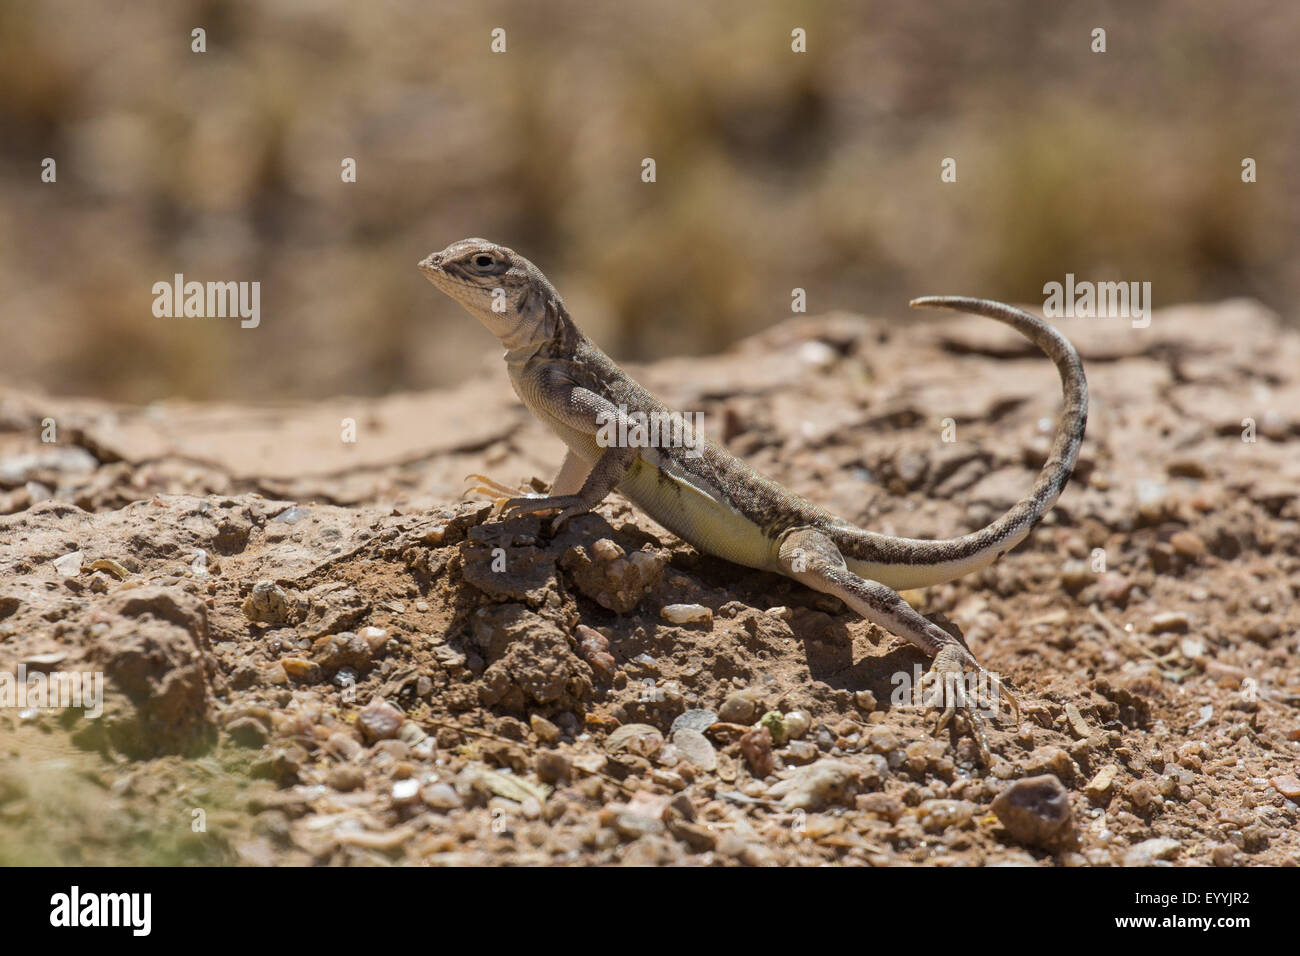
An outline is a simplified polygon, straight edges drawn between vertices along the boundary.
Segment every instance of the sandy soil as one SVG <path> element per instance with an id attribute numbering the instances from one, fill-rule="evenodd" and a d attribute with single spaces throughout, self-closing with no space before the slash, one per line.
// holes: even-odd
<path id="1" fill-rule="evenodd" d="M 991 728 L 992 766 L 982 767 L 964 733 L 931 734 L 935 714 L 893 700 L 895 677 L 927 664 L 911 647 L 796 584 L 700 555 L 616 497 L 555 533 L 543 519 L 497 520 L 486 502 L 461 499 L 466 473 L 481 471 L 507 482 L 549 478 L 562 450 L 516 403 L 496 362 L 457 390 L 271 409 L 183 404 L 134 408 L 0 391 L 0 671 L 103 673 L 104 713 L 0 707 L 0 862 L 331 864 L 362 863 L 1119 864 L 1228 865 L 1296 863 L 1300 696 L 1295 595 L 1300 587 L 1300 336 L 1250 301 L 1160 311 L 1145 331 L 1122 320 L 1065 320 L 1087 366 L 1094 401 L 1081 465 L 1057 508 L 1027 542 L 982 574 L 906 596 L 959 630 L 982 661 L 1014 687 L 1025 710 L 1018 728 L 1005 716 Z M 757 467 L 844 516 L 880 531 L 922 537 L 958 534 L 986 523 L 1031 486 L 1060 404 L 1054 368 L 1010 333 L 979 318 L 893 323 L 836 315 L 788 322 L 716 356 L 659 363 L 634 373 L 676 407 L 705 412 L 706 428 Z"/>

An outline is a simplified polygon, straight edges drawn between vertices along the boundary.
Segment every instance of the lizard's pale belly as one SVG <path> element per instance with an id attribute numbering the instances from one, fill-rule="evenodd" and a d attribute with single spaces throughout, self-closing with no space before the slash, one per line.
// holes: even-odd
<path id="1" fill-rule="evenodd" d="M 773 569 L 777 554 L 777 544 L 763 532 L 759 526 L 734 509 L 716 500 L 694 483 L 671 473 L 642 458 L 635 463 L 618 487 L 619 492 L 629 498 L 658 523 L 702 551 L 745 566 L 762 569 Z"/>
<path id="2" fill-rule="evenodd" d="M 669 460 L 659 459 L 654 450 L 647 450 L 631 467 L 616 488 L 659 524 L 701 551 L 745 566 L 779 571 L 776 561 L 779 546 L 761 530 L 759 526 L 722 500 L 722 496 L 697 477 L 673 473 Z M 530 406 L 535 415 L 545 423 L 577 454 L 593 465 L 603 452 L 594 435 L 572 428 L 549 414 L 544 407 Z"/>

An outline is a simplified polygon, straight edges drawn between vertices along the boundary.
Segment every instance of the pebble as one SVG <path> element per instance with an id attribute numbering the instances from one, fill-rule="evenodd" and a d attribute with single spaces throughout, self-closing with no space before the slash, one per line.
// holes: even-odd
<path id="1" fill-rule="evenodd" d="M 605 744 L 606 752 L 613 753 L 624 751 L 651 759 L 662 748 L 664 741 L 662 733 L 652 725 L 632 723 L 622 725 L 608 735 Z"/>
<path id="2" fill-rule="evenodd" d="M 399 805 L 412 803 L 419 799 L 420 785 L 417 779 L 412 778 L 397 781 L 393 784 L 391 795 L 394 802 Z"/>
<path id="3" fill-rule="evenodd" d="M 1168 611 L 1158 613 L 1152 616 L 1149 622 L 1149 629 L 1152 634 L 1171 632 L 1182 633 L 1187 631 L 1190 626 L 1190 618 L 1187 613 L 1178 611 Z"/>
<path id="4" fill-rule="evenodd" d="M 674 719 L 670 727 L 670 734 L 675 735 L 680 729 L 689 729 L 698 731 L 702 733 L 718 721 L 718 716 L 714 711 L 705 709 L 686 710 Z"/>
<path id="5" fill-rule="evenodd" d="M 922 802 L 916 810 L 923 830 L 930 833 L 939 833 L 951 827 L 963 828 L 970 823 L 978 809 L 975 804 L 964 800 L 942 799 L 930 799 Z"/>
<path id="6" fill-rule="evenodd" d="M 660 612 L 662 617 L 671 623 L 678 624 L 701 622 L 711 622 L 713 618 L 712 611 L 707 607 L 697 604 L 671 604 L 663 607 Z"/>
<path id="7" fill-rule="evenodd" d="M 84 557 L 84 552 L 77 550 L 61 556 L 53 560 L 53 566 L 60 575 L 66 578 L 75 577 L 80 574 Z"/>
<path id="8" fill-rule="evenodd" d="M 759 727 L 766 727 L 770 735 L 773 746 L 783 747 L 788 740 L 788 731 L 784 723 L 783 715 L 776 711 L 767 711 L 760 719 L 758 723 Z"/>
<path id="9" fill-rule="evenodd" d="M 534 762 L 534 769 L 539 779 L 548 784 L 559 784 L 567 782 L 572 777 L 572 764 L 568 756 L 561 752 L 553 750 L 541 750 L 536 756 Z"/>
<path id="10" fill-rule="evenodd" d="M 1057 777 L 1047 774 L 1021 779 L 1011 784 L 993 800 L 992 809 L 1012 839 L 1017 842 L 1049 849 L 1056 849 L 1071 843 L 1074 835 L 1073 819 L 1067 792 Z"/>
<path id="11" fill-rule="evenodd" d="M 458 808 L 462 805 L 462 799 L 456 789 L 450 784 L 443 782 L 435 782 L 424 785 L 419 792 L 420 798 L 425 805 L 434 810 L 446 811 Z"/>
<path id="12" fill-rule="evenodd" d="M 327 775 L 326 780 L 328 786 L 341 792 L 350 792 L 361 788 L 365 782 L 365 774 L 360 768 L 354 765 L 341 765 L 331 769 Z"/>
<path id="13" fill-rule="evenodd" d="M 269 737 L 269 731 L 262 721 L 250 716 L 244 716 L 231 721 L 225 728 L 226 732 L 241 746 L 253 748 L 258 748 L 265 744 Z"/>
<path id="14" fill-rule="evenodd" d="M 1293 774 L 1274 776 L 1271 781 L 1272 785 L 1281 794 L 1289 799 L 1294 800 L 1300 798 L 1300 778 Z"/>
<path id="15" fill-rule="evenodd" d="M 21 662 L 29 672 L 48 672 L 48 669 L 62 662 L 68 655 L 64 652 L 48 652 L 50 653 L 35 654 L 24 657 Z"/>
<path id="16" fill-rule="evenodd" d="M 689 727 L 683 727 L 673 732 L 672 744 L 680 751 L 684 758 L 701 770 L 711 772 L 717 768 L 717 754 L 711 742 L 699 731 Z"/>
<path id="17" fill-rule="evenodd" d="M 819 752 L 817 746 L 809 740 L 797 740 L 790 743 L 783 752 L 783 756 L 786 762 L 795 765 L 805 765 L 817 759 Z"/>
<path id="18" fill-rule="evenodd" d="M 1128 600 L 1133 584 L 1126 576 L 1112 571 L 1107 571 L 1098 577 L 1098 596 L 1104 603 L 1112 605 L 1122 605 Z"/>
<path id="19" fill-rule="evenodd" d="M 1179 841 L 1165 837 L 1159 837 L 1146 840 L 1130 848 L 1124 855 L 1124 867 L 1152 866 L 1157 860 L 1168 860 L 1177 853 L 1181 846 Z"/>
<path id="20" fill-rule="evenodd" d="M 718 717 L 723 721 L 731 723 L 748 724 L 755 719 L 757 708 L 751 692 L 741 691 L 728 696 L 718 710 Z"/>
<path id="21" fill-rule="evenodd" d="M 1083 789 L 1085 794 L 1091 799 L 1098 802 L 1103 802 L 1109 797 L 1118 770 L 1113 764 L 1102 768 Z"/>
<path id="22" fill-rule="evenodd" d="M 1176 552 L 1186 557 L 1198 558 L 1204 555 L 1207 550 L 1205 543 L 1197 534 L 1187 531 L 1180 531 L 1175 533 L 1170 537 L 1169 542 Z"/>
<path id="23" fill-rule="evenodd" d="M 1086 739 L 1092 736 L 1093 731 L 1075 704 L 1067 703 L 1064 708 L 1067 721 L 1073 735 L 1079 739 Z"/>
<path id="24" fill-rule="evenodd" d="M 360 712 L 357 719 L 357 724 L 368 742 L 373 743 L 377 741 L 396 738 L 405 719 L 403 713 L 383 699 L 376 699 Z"/>
<path id="25" fill-rule="evenodd" d="M 336 732 L 329 736 L 325 745 L 326 750 L 342 760 L 353 760 L 362 752 L 363 747 L 355 738 L 348 734 L 340 732 Z"/>
<path id="26" fill-rule="evenodd" d="M 291 601 L 287 592 L 273 581 L 261 580 L 256 583 L 241 605 L 241 609 L 247 619 L 254 623 L 275 625 L 286 623 L 291 613 Z"/>
<path id="27" fill-rule="evenodd" d="M 861 690 L 854 693 L 854 702 L 856 707 L 864 712 L 869 713 L 875 711 L 877 704 L 877 700 L 873 692 L 866 690 Z"/>
<path id="28" fill-rule="evenodd" d="M 561 736 L 560 728 L 549 720 L 537 714 L 531 714 L 529 720 L 531 729 L 538 739 L 545 743 L 552 744 L 559 740 Z"/>
<path id="29" fill-rule="evenodd" d="M 797 770 L 787 778 L 769 787 L 766 794 L 769 799 L 779 800 L 785 809 L 819 810 L 831 804 L 843 801 L 856 780 L 856 775 L 852 766 L 844 761 L 828 758 L 824 758 Z"/>
<path id="30" fill-rule="evenodd" d="M 800 740 L 806 736 L 810 729 L 811 723 L 808 713 L 798 710 L 788 712 L 784 716 L 784 721 L 789 740 Z"/>

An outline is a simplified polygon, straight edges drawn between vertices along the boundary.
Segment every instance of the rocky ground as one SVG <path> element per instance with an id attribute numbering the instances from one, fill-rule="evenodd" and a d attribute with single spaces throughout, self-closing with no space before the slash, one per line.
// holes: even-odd
<path id="1" fill-rule="evenodd" d="M 893 677 L 927 663 L 913 648 L 797 584 L 700 555 L 616 497 L 555 533 L 538 517 L 500 522 L 489 504 L 460 497 L 470 471 L 512 482 L 551 475 L 562 450 L 516 403 L 496 360 L 458 390 L 285 408 L 169 404 L 136 409 L 0 389 L 0 673 L 101 672 L 105 678 L 104 713 L 0 706 L 0 861 L 113 864 L 194 862 L 264 864 L 510 863 L 1246 865 L 1296 863 L 1300 789 L 1300 609 L 1300 336 L 1250 301 L 1158 311 L 1147 330 L 1120 320 L 1064 320 L 1085 359 L 1094 401 L 1081 465 L 1057 508 L 1026 543 L 978 576 L 907 595 L 921 610 L 957 625 L 978 657 L 1016 689 L 1024 714 L 991 727 L 992 765 L 984 769 L 967 734 L 931 735 L 935 715 L 893 699 Z M 757 467 L 840 514 L 883 532 L 938 538 L 980 527 L 1031 487 L 1060 404 L 1054 368 L 1000 325 L 974 318 L 894 323 L 837 315 L 784 323 L 720 356 L 664 362 L 634 372 L 676 407 L 704 411 L 707 430 Z"/>

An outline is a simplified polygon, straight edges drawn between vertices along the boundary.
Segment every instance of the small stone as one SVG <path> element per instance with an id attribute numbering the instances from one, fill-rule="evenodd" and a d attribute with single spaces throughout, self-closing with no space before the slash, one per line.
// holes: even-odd
<path id="1" fill-rule="evenodd" d="M 731 723 L 748 724 L 754 720 L 757 708 L 751 695 L 743 691 L 729 695 L 719 709 L 718 716 L 723 721 Z"/>
<path id="2" fill-rule="evenodd" d="M 1072 594 L 1083 590 L 1096 581 L 1097 576 L 1088 563 L 1083 561 L 1074 560 L 1066 563 L 1061 570 L 1059 577 L 1063 588 Z"/>
<path id="3" fill-rule="evenodd" d="M 313 683 L 321 678 L 321 668 L 315 662 L 293 657 L 287 657 L 279 661 L 288 676 L 297 681 L 305 683 Z"/>
<path id="4" fill-rule="evenodd" d="M 264 745 L 269 738 L 269 731 L 262 721 L 250 716 L 245 716 L 236 719 L 227 724 L 225 730 L 240 747 L 259 748 Z"/>
<path id="5" fill-rule="evenodd" d="M 549 720 L 537 714 L 531 714 L 529 720 L 532 731 L 543 743 L 553 744 L 561 738 L 561 729 Z"/>
<path id="6" fill-rule="evenodd" d="M 799 768 L 787 778 L 771 786 L 766 793 L 769 798 L 779 800 L 784 808 L 817 811 L 829 805 L 844 801 L 858 778 L 852 766 L 846 762 L 829 758 L 824 758 L 808 766 Z"/>
<path id="7" fill-rule="evenodd" d="M 717 754 L 711 742 L 699 731 L 689 727 L 683 727 L 674 732 L 672 739 L 673 745 L 680 751 L 684 758 L 701 770 L 707 772 L 715 770 L 717 766 Z"/>
<path id="8" fill-rule="evenodd" d="M 56 571 L 63 577 L 67 578 L 79 576 L 84 558 L 84 552 L 77 550 L 63 555 L 53 560 L 53 565 Z"/>
<path id="9" fill-rule="evenodd" d="M 1188 614 L 1180 611 L 1168 611 L 1158 613 L 1152 616 L 1149 622 L 1150 633 L 1155 634 L 1170 632 L 1182 633 L 1187 631 L 1190 626 L 1190 618 Z"/>
<path id="10" fill-rule="evenodd" d="M 685 729 L 691 729 L 703 733 L 718 720 L 718 716 L 714 711 L 705 709 L 686 710 L 674 719 L 670 727 L 670 735 L 675 735 L 678 730 Z"/>
<path id="11" fill-rule="evenodd" d="M 922 828 L 929 833 L 939 833 L 951 827 L 961 828 L 969 824 L 978 808 L 970 801 L 946 799 L 931 799 L 922 802 L 917 809 Z"/>
<path id="12" fill-rule="evenodd" d="M 1072 780 L 1076 773 L 1076 766 L 1068 752 L 1059 747 L 1048 745 L 1037 748 L 1028 755 L 1023 764 L 1025 772 L 1033 776 L 1052 775 L 1059 779 Z"/>
<path id="13" fill-rule="evenodd" d="M 361 629 L 359 635 L 367 644 L 372 654 L 379 652 L 388 643 L 388 633 L 385 629 L 373 626 L 368 626 Z"/>
<path id="14" fill-rule="evenodd" d="M 1141 814 L 1146 814 L 1163 803 L 1162 798 L 1153 785 L 1148 780 L 1137 780 L 1127 786 L 1124 791 L 1124 795 L 1134 810 Z"/>
<path id="15" fill-rule="evenodd" d="M 361 768 L 351 764 L 346 764 L 332 768 L 327 775 L 326 782 L 331 788 L 342 792 L 350 792 L 362 788 L 365 782 L 365 775 Z"/>
<path id="16" fill-rule="evenodd" d="M 789 740 L 799 740 L 806 736 L 811 726 L 811 722 L 807 713 L 799 710 L 789 711 L 784 716 L 784 721 Z"/>
<path id="17" fill-rule="evenodd" d="M 1169 542 L 1176 552 L 1186 557 L 1193 558 L 1198 558 L 1204 555 L 1207 549 L 1203 540 L 1197 534 L 1187 531 L 1180 531 L 1175 533 L 1170 537 Z"/>
<path id="18" fill-rule="evenodd" d="M 782 714 L 776 711 L 767 711 L 760 719 L 757 725 L 767 728 L 771 737 L 773 746 L 778 747 L 784 746 L 788 740 L 788 732 L 785 726 Z"/>
<path id="19" fill-rule="evenodd" d="M 1099 803 L 1105 802 L 1109 797 L 1118 769 L 1112 764 L 1102 768 L 1083 789 L 1085 794 L 1092 800 Z"/>
<path id="20" fill-rule="evenodd" d="M 538 777 L 543 783 L 552 784 L 561 784 L 567 782 L 572 776 L 572 765 L 568 756 L 559 751 L 553 750 L 543 750 L 538 752 L 534 762 L 534 768 Z"/>
<path id="21" fill-rule="evenodd" d="M 992 809 L 1012 839 L 1018 842 L 1051 850 L 1063 847 L 1074 841 L 1074 827 L 1068 794 L 1057 777 L 1048 774 L 1021 779 L 1011 784 L 993 800 Z"/>
<path id="22" fill-rule="evenodd" d="M 1146 840 L 1132 847 L 1124 855 L 1124 866 L 1132 867 L 1151 866 L 1158 860 L 1168 860 L 1177 853 L 1181 847 L 1180 841 L 1165 837 L 1159 837 Z"/>
<path id="23" fill-rule="evenodd" d="M 1289 799 L 1295 800 L 1300 798 L 1300 778 L 1293 774 L 1274 776 L 1271 780 L 1272 785 L 1281 794 Z"/>
<path id="24" fill-rule="evenodd" d="M 707 607 L 697 604 L 671 604 L 663 607 L 660 612 L 662 617 L 671 623 L 680 624 L 702 622 L 711 622 L 713 618 L 712 611 Z"/>
<path id="25" fill-rule="evenodd" d="M 281 686 L 289 683 L 289 677 L 283 666 L 280 662 L 276 661 L 268 665 L 262 670 L 261 675 L 263 682 L 272 686 Z"/>
<path id="26" fill-rule="evenodd" d="M 375 699 L 359 713 L 357 723 L 368 743 L 396 738 L 405 719 L 403 713 L 383 699 Z"/>
<path id="27" fill-rule="evenodd" d="M 1212 861 L 1216 867 L 1228 867 L 1236 865 L 1237 848 L 1230 844 L 1222 843 L 1214 845 L 1211 855 Z"/>
<path id="28" fill-rule="evenodd" d="M 635 755 L 650 758 L 659 752 L 664 742 L 662 734 L 657 728 L 650 725 L 633 723 L 622 725 L 608 735 L 605 744 L 605 750 L 610 753 L 625 751 Z"/>
<path id="29" fill-rule="evenodd" d="M 616 814 L 613 819 L 613 828 L 622 837 L 629 840 L 634 840 L 644 836 L 657 834 L 663 832 L 664 826 L 660 820 L 637 813 L 624 811 Z"/>
<path id="30" fill-rule="evenodd" d="M 1122 605 L 1127 601 L 1133 586 L 1132 582 L 1125 576 L 1113 571 L 1108 571 L 1101 574 L 1098 578 L 1098 596 L 1104 603 L 1112 605 Z"/>
<path id="31" fill-rule="evenodd" d="M 68 655 L 64 652 L 49 652 L 47 653 L 29 655 L 23 658 L 21 662 L 29 672 L 37 672 L 48 673 L 51 668 L 65 660 Z"/>
<path id="32" fill-rule="evenodd" d="M 740 739 L 740 748 L 754 776 L 759 778 L 766 777 L 775 770 L 772 735 L 766 726 L 758 726 L 742 735 Z"/>
<path id="33" fill-rule="evenodd" d="M 463 801 L 456 789 L 451 784 L 444 782 L 428 783 L 420 789 L 419 794 L 422 801 L 425 805 L 434 810 L 447 811 L 459 808 Z"/>
<path id="34" fill-rule="evenodd" d="M 354 737 L 347 733 L 335 732 L 328 737 L 324 746 L 325 750 L 341 760 L 353 760 L 362 752 L 363 747 Z"/>
<path id="35" fill-rule="evenodd" d="M 250 622 L 259 624 L 274 625 L 285 624 L 289 619 L 293 609 L 293 604 L 287 592 L 272 580 L 261 580 L 256 583 L 248 596 L 242 604 L 241 609 Z"/>
<path id="36" fill-rule="evenodd" d="M 1072 703 L 1067 703 L 1064 709 L 1068 724 L 1073 735 L 1078 739 L 1086 739 L 1092 736 L 1093 730 L 1082 715 L 1077 706 Z"/>
<path id="37" fill-rule="evenodd" d="M 877 700 L 873 692 L 866 690 L 861 690 L 854 693 L 854 702 L 856 707 L 860 710 L 866 713 L 870 713 L 876 709 L 877 704 Z"/>
<path id="38" fill-rule="evenodd" d="M 400 805 L 412 803 L 419 799 L 420 784 L 416 779 L 410 778 L 397 781 L 393 784 L 391 795 L 394 803 Z"/>
<path id="39" fill-rule="evenodd" d="M 817 746 L 810 741 L 804 740 L 791 741 L 782 754 L 786 762 L 793 765 L 803 765 L 811 763 L 818 757 L 819 753 Z"/>

